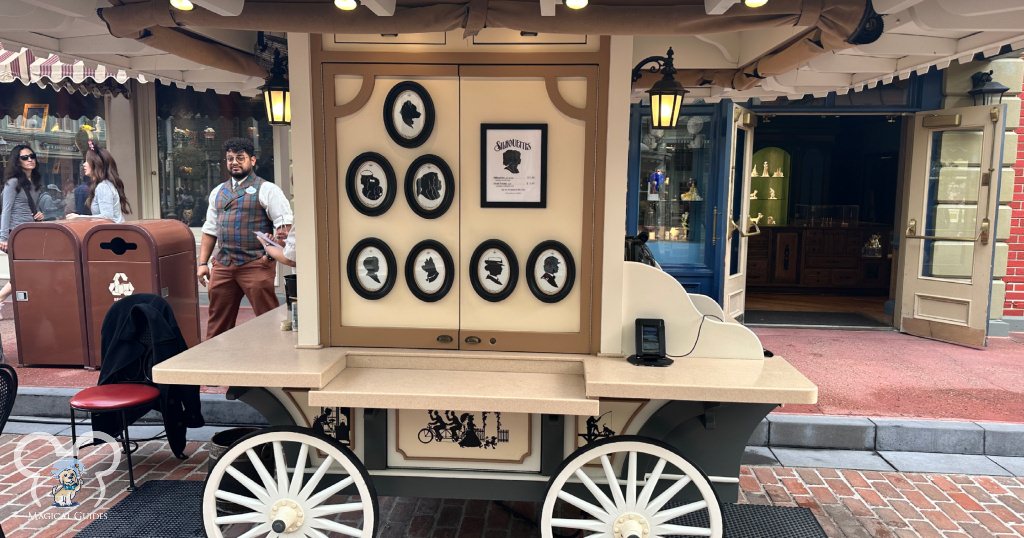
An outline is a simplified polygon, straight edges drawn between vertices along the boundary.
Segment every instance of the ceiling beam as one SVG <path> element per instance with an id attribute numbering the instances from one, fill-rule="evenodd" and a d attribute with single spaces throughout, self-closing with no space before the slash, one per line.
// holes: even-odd
<path id="1" fill-rule="evenodd" d="M 964 16 L 987 15 L 1002 13 L 1006 13 L 1024 10 L 1024 4 L 1019 0 L 986 0 L 983 2 L 966 2 L 962 0 L 936 0 L 937 4 L 943 9 L 949 12 Z"/>
<path id="2" fill-rule="evenodd" d="M 539 0 L 541 11 L 541 16 L 556 16 L 556 6 L 562 4 L 564 0 Z"/>
<path id="3" fill-rule="evenodd" d="M 872 4 L 876 12 L 883 14 L 890 14 L 905 10 L 924 1 L 925 0 L 873 0 Z"/>
<path id="4" fill-rule="evenodd" d="M 727 10 L 740 1 L 738 0 L 704 0 L 705 10 L 708 15 L 720 15 L 726 13 Z"/>
<path id="5" fill-rule="evenodd" d="M 805 86 L 812 87 L 824 87 L 833 88 L 843 86 L 849 86 L 852 82 L 850 73 L 824 73 L 806 70 L 797 70 L 779 75 L 773 76 L 779 83 L 786 86 L 795 87 Z"/>
<path id="6" fill-rule="evenodd" d="M 883 55 L 912 55 L 944 56 L 956 54 L 958 50 L 958 39 L 885 33 L 875 42 L 870 44 L 856 46 L 858 50 L 866 54 Z"/>
<path id="7" fill-rule="evenodd" d="M 204 8 L 220 16 L 238 16 L 243 11 L 245 0 L 192 0 L 196 5 Z"/>
<path id="8" fill-rule="evenodd" d="M 98 19 L 96 12 L 96 7 L 109 7 L 109 3 L 105 1 L 65 0 L 32 0 L 32 4 L 57 14 L 79 18 L 83 18 Z M 5 9 L 5 18 L 8 10 Z"/>
<path id="9" fill-rule="evenodd" d="M 130 68 L 134 70 L 147 71 L 178 71 L 202 69 L 207 66 L 170 54 L 157 54 L 146 56 L 138 56 L 130 58 Z"/>
<path id="10" fill-rule="evenodd" d="M 376 16 L 393 16 L 395 12 L 396 2 L 395 0 L 362 0 L 362 4 L 370 9 Z"/>
<path id="11" fill-rule="evenodd" d="M 188 30 L 201 35 L 228 46 L 242 51 L 251 53 L 254 49 L 256 44 L 257 32 L 249 30 L 238 30 L 204 27 L 189 27 Z"/>
<path id="12" fill-rule="evenodd" d="M 1012 31 L 1024 28 L 1024 10 L 1018 10 L 1007 12 L 967 16 L 948 11 L 938 4 L 929 3 L 923 6 L 919 5 L 910 9 L 914 21 L 922 28 L 934 30 L 952 30 L 985 32 L 994 31 Z"/>
<path id="13" fill-rule="evenodd" d="M 159 54 L 159 51 L 132 39 L 120 39 L 107 35 L 96 35 L 90 36 L 63 38 L 59 39 L 59 52 L 71 54 L 113 54 L 126 55 Z"/>
<path id="14" fill-rule="evenodd" d="M 890 73 L 898 68 L 898 59 L 867 56 L 835 54 L 828 54 L 813 58 L 807 63 L 812 70 L 823 73 Z"/>
<path id="15" fill-rule="evenodd" d="M 250 81 L 248 79 L 255 78 L 240 74 L 232 73 L 217 69 L 199 69 L 195 70 L 185 70 L 183 73 L 183 80 L 188 83 L 212 83 L 237 84 L 241 87 Z"/>

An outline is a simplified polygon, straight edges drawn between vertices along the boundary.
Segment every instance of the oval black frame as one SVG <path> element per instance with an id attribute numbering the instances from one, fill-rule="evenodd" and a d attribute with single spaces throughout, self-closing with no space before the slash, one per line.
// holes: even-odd
<path id="1" fill-rule="evenodd" d="M 388 160 L 381 154 L 374 152 L 364 152 L 356 157 L 350 164 L 346 173 L 346 191 L 349 201 L 357 211 L 368 216 L 380 216 L 389 210 L 397 195 L 397 178 L 393 168 Z M 361 165 L 369 161 L 375 161 L 384 171 L 387 191 L 383 202 L 378 207 L 369 207 L 360 202 L 356 190 L 355 175 Z"/>
<path id="2" fill-rule="evenodd" d="M 411 81 L 404 81 L 395 85 L 388 93 L 384 102 L 383 117 L 386 129 L 391 139 L 400 146 L 407 148 L 415 148 L 421 146 L 431 136 L 435 121 L 435 109 L 430 95 L 422 85 Z M 393 111 L 398 95 L 405 91 L 412 91 L 419 96 L 424 105 L 424 125 L 420 134 L 413 138 L 408 139 L 401 136 L 393 123 Z"/>
<path id="3" fill-rule="evenodd" d="M 414 160 L 407 170 L 404 181 L 404 187 L 406 199 L 411 209 L 418 215 L 426 219 L 435 219 L 445 214 L 450 207 L 454 199 L 454 191 L 455 187 L 453 174 L 450 168 L 442 158 L 433 154 L 425 154 Z M 425 164 L 433 164 L 441 170 L 445 187 L 445 192 L 441 203 L 436 209 L 430 210 L 424 208 L 417 203 L 415 188 L 415 171 Z"/>
<path id="4" fill-rule="evenodd" d="M 517 286 L 519 271 L 518 260 L 514 252 L 508 244 L 498 239 L 489 239 L 480 244 L 474 251 L 470 260 L 470 280 L 474 289 L 481 298 L 491 302 L 499 302 L 510 296 Z M 505 255 L 509 262 L 509 283 L 506 288 L 499 293 L 495 294 L 490 293 L 484 288 L 479 280 L 478 271 L 478 265 L 483 252 L 491 247 L 502 251 Z"/>
<path id="5" fill-rule="evenodd" d="M 355 244 L 349 254 L 346 265 L 346 270 L 350 285 L 360 297 L 370 300 L 377 300 L 386 296 L 393 288 L 397 279 L 397 263 L 391 248 L 383 241 L 374 237 L 370 237 L 361 240 Z M 357 255 L 364 249 L 371 246 L 379 249 L 384 256 L 389 269 L 388 275 L 381 289 L 374 292 L 369 291 L 360 285 L 356 271 Z"/>
<path id="6" fill-rule="evenodd" d="M 410 291 L 420 300 L 426 302 L 435 302 L 445 297 L 450 291 L 453 285 L 455 273 L 454 261 L 448 249 L 438 241 L 432 240 L 425 240 L 416 244 L 410 251 L 405 264 L 405 278 Z M 440 289 L 432 294 L 424 292 L 416 284 L 414 263 L 420 252 L 426 249 L 432 249 L 439 253 L 446 268 L 445 279 Z"/>
<path id="7" fill-rule="evenodd" d="M 553 240 L 547 240 L 537 245 L 531 252 L 528 258 L 526 279 L 528 286 L 535 297 L 539 300 L 546 303 L 554 303 L 559 302 L 567 297 L 574 287 L 576 274 L 575 262 L 570 250 L 563 243 Z M 565 261 L 566 271 L 565 285 L 558 293 L 549 295 L 542 292 L 534 276 L 534 267 L 541 253 L 548 248 L 559 252 Z"/>

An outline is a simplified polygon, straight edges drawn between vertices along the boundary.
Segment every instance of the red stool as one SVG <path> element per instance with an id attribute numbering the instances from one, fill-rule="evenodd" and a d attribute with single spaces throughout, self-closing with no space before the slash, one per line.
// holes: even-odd
<path id="1" fill-rule="evenodd" d="M 155 387 L 143 384 L 126 383 L 101 385 L 82 390 L 70 399 L 71 419 L 74 457 L 77 457 L 77 439 L 75 419 L 75 410 L 92 413 L 107 413 L 120 412 L 121 418 L 123 447 L 127 460 L 130 483 L 128 491 L 135 490 L 128 425 L 126 415 L 128 411 L 154 403 L 158 398 L 161 392 Z"/>

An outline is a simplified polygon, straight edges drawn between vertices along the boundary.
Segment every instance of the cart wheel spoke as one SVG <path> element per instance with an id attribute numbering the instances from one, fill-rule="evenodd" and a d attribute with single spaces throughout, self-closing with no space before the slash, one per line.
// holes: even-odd
<path id="1" fill-rule="evenodd" d="M 614 470 L 613 470 L 610 458 L 606 455 L 601 455 L 601 462 L 609 488 L 614 498 L 615 506 L 622 507 L 625 505 L 625 501 Z"/>
<path id="2" fill-rule="evenodd" d="M 681 491 L 686 486 L 691 483 L 692 479 L 687 476 L 676 481 L 673 485 L 668 488 L 648 505 L 647 508 L 650 512 L 657 512 L 661 510 L 663 506 Z"/>
<path id="3" fill-rule="evenodd" d="M 658 536 L 688 536 L 709 537 L 714 535 L 711 528 L 693 527 L 687 526 L 664 524 L 655 528 L 655 534 Z"/>
<path id="4" fill-rule="evenodd" d="M 312 505 L 318 505 L 320 504 L 344 489 L 350 486 L 354 483 L 354 478 L 350 476 L 321 491 L 309 499 L 308 503 Z"/>
<path id="5" fill-rule="evenodd" d="M 317 518 L 310 521 L 310 526 L 314 528 L 326 530 L 342 534 L 346 536 L 354 537 L 358 538 L 363 536 L 363 531 L 334 521 Z"/>
<path id="6" fill-rule="evenodd" d="M 350 450 L 335 439 L 298 427 L 280 426 L 269 428 L 242 438 L 229 448 L 209 472 L 203 492 L 203 516 L 206 535 L 211 538 L 242 535 L 248 538 L 287 536 L 317 538 L 332 536 L 347 536 L 357 538 L 373 538 L 377 531 L 379 512 L 375 491 L 364 466 Z M 273 521 L 283 521 L 288 527 L 284 533 L 273 532 Z M 344 490 L 348 497 L 343 501 L 330 501 Z M 322 460 L 314 465 L 312 452 L 323 455 Z M 243 514 L 233 514 L 231 510 L 243 510 Z"/>
<path id="7" fill-rule="evenodd" d="M 581 467 L 575 474 L 577 478 L 590 492 L 594 497 L 602 506 L 605 512 L 610 513 L 615 512 L 616 508 L 614 504 L 611 500 L 586 474 Z"/>
<path id="8" fill-rule="evenodd" d="M 637 494 L 637 482 L 636 478 L 637 474 L 637 455 L 636 451 L 630 451 L 629 454 L 627 463 L 628 467 L 626 489 L 626 505 L 630 507 L 636 506 Z"/>
<path id="9" fill-rule="evenodd" d="M 315 472 L 308 482 L 299 493 L 298 497 L 305 499 L 309 498 L 311 494 L 319 484 L 322 479 L 333 462 L 333 458 L 331 456 L 327 456 Z"/>
<path id="10" fill-rule="evenodd" d="M 231 515 L 220 516 L 216 518 L 216 523 L 219 525 L 226 525 L 250 523 L 254 524 L 267 523 L 267 518 L 265 514 L 261 512 L 247 512 L 247 513 Z"/>
<path id="11" fill-rule="evenodd" d="M 363 503 L 344 503 L 346 504 L 324 505 L 319 506 L 311 511 L 313 517 L 319 517 L 361 511 L 363 508 Z"/>
<path id="12" fill-rule="evenodd" d="M 573 519 L 553 518 L 551 524 L 553 527 L 564 528 L 602 532 L 608 528 L 608 523 L 600 521 L 592 520 Z"/>
<path id="13" fill-rule="evenodd" d="M 276 487 L 278 492 L 286 492 L 289 490 L 288 471 L 288 467 L 285 461 L 285 457 L 283 447 L 281 441 L 274 441 L 273 445 L 275 465 L 275 469 L 277 477 Z"/>
<path id="14" fill-rule="evenodd" d="M 308 455 L 308 444 L 302 443 L 296 461 L 293 477 L 289 489 L 289 495 L 293 497 L 297 497 L 301 487 L 304 478 Z"/>
<path id="15" fill-rule="evenodd" d="M 565 491 L 560 491 L 558 494 L 558 498 L 586 512 L 595 518 L 606 523 L 610 520 L 609 514 L 597 506 L 583 500 Z"/>
<path id="16" fill-rule="evenodd" d="M 234 467 L 228 467 L 225 471 L 229 474 L 236 480 L 243 485 L 261 501 L 265 503 L 269 502 L 270 496 L 266 490 Z"/>
<path id="17" fill-rule="evenodd" d="M 256 453 L 254 449 L 250 449 L 245 452 L 260 478 L 270 496 L 276 496 L 278 491 L 274 480 L 265 466 Z"/>
<path id="18" fill-rule="evenodd" d="M 705 475 L 674 448 L 660 441 L 636 436 L 619 436 L 596 441 L 576 451 L 565 460 L 550 480 L 540 516 L 541 538 L 554 538 L 557 533 L 570 529 L 581 531 L 588 538 L 621 538 L 627 536 L 642 536 L 646 538 L 665 538 L 671 536 L 704 536 L 712 538 L 723 538 L 722 512 L 715 491 Z M 695 527 L 671 524 L 681 517 L 696 512 L 707 516 L 707 527 Z M 682 506 L 662 509 L 684 490 L 696 495 L 696 499 Z M 602 468 L 598 473 L 604 481 L 599 485 L 583 470 L 599 462 Z"/>
<path id="19" fill-rule="evenodd" d="M 676 518 L 707 508 L 708 506 L 707 501 L 701 500 L 684 505 L 659 512 L 655 517 L 651 518 L 653 524 L 659 525 Z"/>
<path id="20" fill-rule="evenodd" d="M 667 462 L 663 459 L 659 459 L 647 480 L 636 503 L 637 506 L 646 506 L 649 502 L 651 497 L 656 489 Z"/>
<path id="21" fill-rule="evenodd" d="M 244 507 L 256 512 L 261 512 L 266 505 L 258 499 L 248 497 L 225 491 L 217 491 L 215 494 L 216 498 L 230 502 Z"/>

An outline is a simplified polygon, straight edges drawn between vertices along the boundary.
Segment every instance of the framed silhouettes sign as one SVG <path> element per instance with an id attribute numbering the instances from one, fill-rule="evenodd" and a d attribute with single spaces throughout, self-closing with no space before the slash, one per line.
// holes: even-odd
<path id="1" fill-rule="evenodd" d="M 546 208 L 547 134 L 547 124 L 481 124 L 481 207 Z"/>

